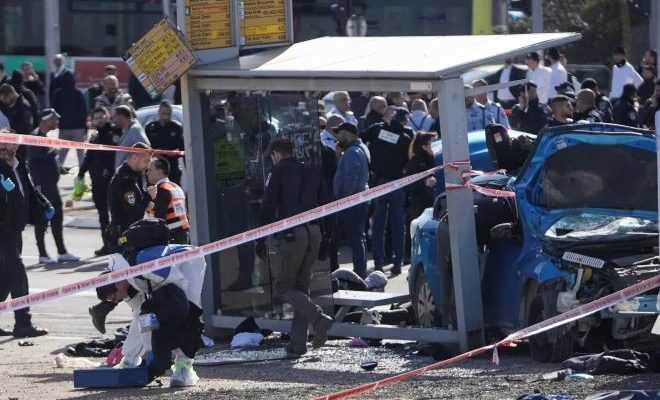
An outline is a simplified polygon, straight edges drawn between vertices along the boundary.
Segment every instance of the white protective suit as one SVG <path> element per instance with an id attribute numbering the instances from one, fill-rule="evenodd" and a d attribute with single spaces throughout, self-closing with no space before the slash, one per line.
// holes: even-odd
<path id="1" fill-rule="evenodd" d="M 126 281 L 139 293 L 132 298 L 124 299 L 132 310 L 132 319 L 127 337 L 124 343 L 122 364 L 129 367 L 136 367 L 140 365 L 144 354 L 151 350 L 151 332 L 141 333 L 139 319 L 142 304 L 145 300 L 149 290 L 147 280 L 151 283 L 152 292 L 160 287 L 171 283 L 181 287 L 189 301 L 201 308 L 201 293 L 206 265 L 204 258 L 198 258 L 193 260 L 181 263 L 152 272 L 144 274 L 139 277 L 130 278 Z M 159 258 L 188 249 L 192 249 L 192 246 L 182 246 L 156 246 L 142 251 L 150 252 L 148 260 Z M 109 260 L 108 267 L 110 271 L 124 270 L 130 266 L 127 260 L 120 254 L 113 254 Z"/>

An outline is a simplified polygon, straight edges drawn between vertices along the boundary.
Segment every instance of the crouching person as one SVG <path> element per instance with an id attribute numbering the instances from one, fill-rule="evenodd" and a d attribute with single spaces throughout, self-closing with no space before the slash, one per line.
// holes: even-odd
<path id="1" fill-rule="evenodd" d="M 203 345 L 201 337 L 203 325 L 200 319 L 202 314 L 201 303 L 201 292 L 205 268 L 205 262 L 203 257 L 139 276 L 97 288 L 97 296 L 102 300 L 117 303 L 124 301 L 132 308 L 133 315 L 128 334 L 123 347 L 123 360 L 115 368 L 129 368 L 141 366 L 143 356 L 151 349 L 154 358 L 149 366 L 149 381 L 164 374 L 168 368 L 172 368 L 171 387 L 195 385 L 199 380 L 193 368 L 193 359 L 196 353 Z M 136 257 L 136 263 L 145 262 L 171 254 L 191 249 L 191 246 L 172 245 L 170 246 L 155 246 L 142 250 Z M 108 267 L 111 272 L 128 268 L 130 263 L 121 255 L 115 253 L 110 259 Z M 175 361 L 172 366 L 172 351 L 176 353 Z"/>

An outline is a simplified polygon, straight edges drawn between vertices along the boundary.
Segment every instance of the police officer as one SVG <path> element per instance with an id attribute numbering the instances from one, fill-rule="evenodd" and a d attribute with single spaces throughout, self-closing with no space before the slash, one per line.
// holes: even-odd
<path id="1" fill-rule="evenodd" d="M 405 126 L 409 115 L 408 110 L 402 107 L 397 107 L 390 122 L 385 124 L 375 124 L 364 132 L 362 139 L 369 144 L 371 155 L 371 169 L 373 173 L 375 185 L 380 185 L 404 177 L 404 167 L 408 160 L 408 151 L 413 135 L 412 130 Z M 375 200 L 375 209 L 373 217 L 373 256 L 376 270 L 382 270 L 385 262 L 385 241 L 386 221 L 390 224 L 392 235 L 392 247 L 394 255 L 394 263 L 391 274 L 400 274 L 404 255 L 405 239 L 405 209 L 406 193 L 403 188 L 380 197 Z"/>
<path id="2" fill-rule="evenodd" d="M 491 124 L 500 124 L 504 126 L 508 129 L 510 129 L 509 121 L 503 107 L 498 103 L 491 101 L 488 97 L 488 93 L 482 93 L 475 96 L 475 102 L 484 105 L 485 113 L 486 125 Z M 472 82 L 473 87 L 478 87 L 487 86 L 488 84 L 483 78 Z"/>
<path id="3" fill-rule="evenodd" d="M 107 151 L 87 150 L 83 164 L 79 167 L 78 181 L 83 182 L 86 171 L 89 171 L 92 184 L 92 198 L 99 215 L 99 219 L 103 240 L 103 247 L 95 251 L 96 256 L 111 254 L 113 250 L 112 243 L 109 242 L 107 232 L 109 226 L 108 205 L 108 188 L 115 171 L 114 166 L 115 160 L 115 156 L 114 152 Z M 92 136 L 90 143 L 106 145 L 118 145 L 122 133 L 121 129 L 112 123 L 109 112 L 106 107 L 97 107 L 93 112 L 93 122 L 96 128 L 96 135 Z"/>
<path id="4" fill-rule="evenodd" d="M 552 116 L 547 122 L 547 127 L 552 127 L 564 125 L 573 123 L 572 117 L 573 115 L 573 108 L 569 98 L 564 95 L 555 95 L 550 101 L 550 105 L 552 112 Z"/>
<path id="5" fill-rule="evenodd" d="M 573 116 L 575 121 L 586 121 L 590 123 L 597 123 L 604 122 L 604 117 L 602 113 L 596 109 L 595 101 L 596 95 L 591 89 L 582 89 L 577 93 L 576 100 L 576 108 Z"/>
<path id="6" fill-rule="evenodd" d="M 604 118 L 604 122 L 609 123 L 613 122 L 613 107 L 611 102 L 606 95 L 601 92 L 598 84 L 595 79 L 591 78 L 586 78 L 581 85 L 581 89 L 589 89 L 593 91 L 596 95 L 596 108 L 603 114 Z"/>
<path id="7" fill-rule="evenodd" d="M 147 191 L 154 204 L 154 208 L 149 213 L 151 216 L 165 220 L 170 230 L 171 238 L 171 242 L 178 244 L 189 244 L 189 231 L 190 227 L 187 216 L 186 207 L 186 199 L 183 191 L 176 183 L 169 181 L 170 165 L 168 160 L 163 157 L 153 157 L 147 172 L 148 181 L 152 186 L 147 187 Z"/>
<path id="8" fill-rule="evenodd" d="M 158 114 L 160 120 L 151 122 L 145 126 L 145 130 L 146 134 L 154 149 L 165 150 L 184 150 L 183 131 L 180 123 L 172 119 L 173 107 L 169 101 L 164 101 L 160 103 Z M 169 179 L 178 185 L 181 185 L 181 180 L 182 172 L 179 165 L 179 158 L 174 156 L 169 156 L 167 159 L 170 165 Z"/>
<path id="9" fill-rule="evenodd" d="M 15 144 L 0 143 L 0 301 L 4 301 L 10 293 L 14 299 L 28 294 L 28 280 L 25 268 L 21 258 L 22 248 L 22 233 L 27 223 L 38 223 L 43 224 L 53 217 L 54 210 L 48 201 L 34 186 L 24 160 L 15 157 L 19 146 Z M 14 311 L 15 321 L 13 331 L 0 329 L 0 336 L 13 336 L 18 338 L 42 336 L 48 334 L 46 330 L 36 327 L 32 324 L 29 307 Z M 1 133 L 14 133 L 6 129 L 0 129 Z"/>
<path id="10" fill-rule="evenodd" d="M 474 96 L 466 96 L 465 99 L 466 114 L 467 124 L 467 132 L 484 129 L 487 124 L 487 115 L 485 106 L 476 101 Z M 465 85 L 463 89 L 468 90 L 473 89 L 473 85 Z"/>
<path id="11" fill-rule="evenodd" d="M 321 237 L 319 225 L 315 222 L 310 222 L 277 234 L 273 236 L 274 249 L 277 255 L 274 266 L 275 270 L 274 295 L 292 305 L 294 310 L 290 342 L 287 346 L 287 352 L 294 357 L 306 353 L 308 324 L 314 327 L 315 336 L 311 346 L 315 349 L 321 347 L 327 339 L 327 333 L 333 322 L 332 318 L 323 313 L 322 309 L 311 301 L 308 294 L 315 262 L 318 254 Z M 273 142 L 271 155 L 274 165 L 267 179 L 265 191 L 260 211 L 261 222 L 265 224 L 289 217 L 313 208 L 324 202 L 326 197 L 323 181 L 317 176 L 316 171 L 293 158 L 294 146 L 292 141 L 286 138 L 278 138 Z M 258 245 L 257 254 L 264 258 L 265 249 L 263 240 Z"/>
<path id="12" fill-rule="evenodd" d="M 154 203 L 150 199 L 144 187 L 145 172 L 151 160 L 151 156 L 146 153 L 130 153 L 111 179 L 108 191 L 108 200 L 111 218 L 107 241 L 113 245 L 114 253 L 119 235 L 135 222 L 144 218 L 145 212 L 151 211 L 154 207 Z M 94 327 L 100 332 L 105 334 L 105 321 L 107 314 L 114 309 L 115 303 L 105 301 L 89 308 L 90 313 Z M 133 148 L 150 149 L 149 145 L 139 142 L 132 146 Z"/>

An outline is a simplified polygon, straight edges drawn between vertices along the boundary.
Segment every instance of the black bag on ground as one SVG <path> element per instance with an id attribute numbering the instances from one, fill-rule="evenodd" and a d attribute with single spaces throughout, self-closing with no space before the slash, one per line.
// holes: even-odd
<path id="1" fill-rule="evenodd" d="M 161 245 L 168 245 L 170 238 L 170 233 L 165 220 L 156 218 L 145 218 L 130 225 L 128 229 L 122 233 L 118 240 L 119 244 L 123 251 L 138 251 L 150 247 Z"/>

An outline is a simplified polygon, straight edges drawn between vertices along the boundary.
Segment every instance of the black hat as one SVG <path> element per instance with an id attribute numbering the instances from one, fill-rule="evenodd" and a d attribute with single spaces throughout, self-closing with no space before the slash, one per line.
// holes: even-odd
<path id="1" fill-rule="evenodd" d="M 585 78 L 581 85 L 581 89 L 595 89 L 598 85 L 595 79 L 591 78 Z"/>
<path id="2" fill-rule="evenodd" d="M 43 109 L 40 113 L 40 119 L 41 121 L 45 121 L 49 119 L 54 117 L 60 120 L 61 116 L 55 109 L 51 108 L 45 108 L 47 109 Z"/>
<path id="3" fill-rule="evenodd" d="M 570 83 L 568 82 L 564 82 L 559 85 L 555 86 L 555 90 L 558 91 L 562 90 L 565 91 L 569 91 L 574 92 L 575 90 L 574 86 Z"/>
<path id="4" fill-rule="evenodd" d="M 355 135 L 358 135 L 358 129 L 356 125 L 350 122 L 344 122 L 334 128 L 332 128 L 333 132 L 337 133 L 342 130 L 345 130 L 350 132 Z"/>
<path id="5" fill-rule="evenodd" d="M 394 112 L 393 119 L 400 122 L 405 123 L 410 113 L 408 109 L 404 107 L 395 107 Z"/>

